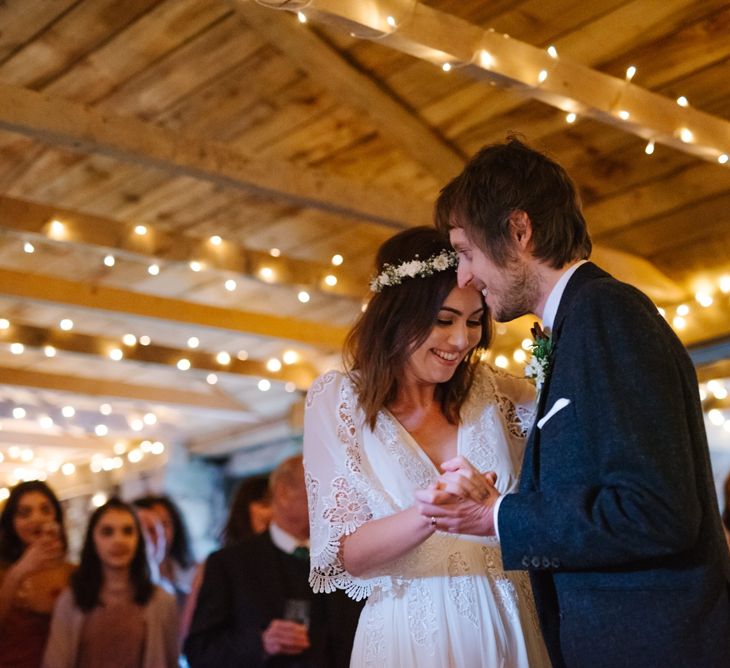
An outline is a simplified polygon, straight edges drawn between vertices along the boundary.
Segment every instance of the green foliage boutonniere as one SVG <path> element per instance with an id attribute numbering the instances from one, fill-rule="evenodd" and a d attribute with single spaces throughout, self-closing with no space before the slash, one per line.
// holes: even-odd
<path id="1" fill-rule="evenodd" d="M 532 356 L 525 368 L 525 376 L 534 379 L 537 391 L 539 393 L 549 373 L 551 365 L 553 349 L 553 342 L 552 337 L 546 334 L 538 323 L 535 323 L 531 330 L 534 340 L 532 346 Z"/>

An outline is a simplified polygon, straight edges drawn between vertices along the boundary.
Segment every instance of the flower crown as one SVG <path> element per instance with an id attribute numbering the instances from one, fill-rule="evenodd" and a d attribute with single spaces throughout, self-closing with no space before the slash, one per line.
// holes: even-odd
<path id="1" fill-rule="evenodd" d="M 456 252 L 445 250 L 424 260 L 420 260 L 418 255 L 412 260 L 401 263 L 397 265 L 384 264 L 381 273 L 370 281 L 370 290 L 376 293 L 381 292 L 384 287 L 392 286 L 401 284 L 404 279 L 418 277 L 422 278 L 430 276 L 437 272 L 444 271 L 458 265 L 458 257 Z"/>

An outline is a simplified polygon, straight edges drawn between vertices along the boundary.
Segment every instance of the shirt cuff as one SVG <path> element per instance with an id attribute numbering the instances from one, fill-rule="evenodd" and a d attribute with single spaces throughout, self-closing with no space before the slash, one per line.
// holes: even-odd
<path id="1" fill-rule="evenodd" d="M 500 506 L 502 502 L 506 495 L 501 495 L 497 500 L 494 505 L 493 512 L 493 521 L 494 525 L 495 533 L 497 540 L 500 540 L 499 530 L 498 523 L 498 514 Z"/>

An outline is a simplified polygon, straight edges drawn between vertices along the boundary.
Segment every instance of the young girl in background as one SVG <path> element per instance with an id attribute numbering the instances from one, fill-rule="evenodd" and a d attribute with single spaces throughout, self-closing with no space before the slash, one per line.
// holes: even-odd
<path id="1" fill-rule="evenodd" d="M 175 668 L 178 662 L 177 639 L 177 610 L 174 597 L 152 583 L 139 522 L 131 506 L 117 499 L 112 499 L 93 513 L 90 519 L 78 569 L 71 578 L 70 587 L 61 594 L 54 610 L 49 640 L 43 662 L 43 668 Z"/>
<path id="2" fill-rule="evenodd" d="M 58 500 L 46 483 L 39 481 L 31 481 L 18 484 L 13 488 L 0 517 L 0 665 L 4 668 L 39 668 L 49 631 L 52 610 L 57 597 L 66 586 L 73 567 L 64 560 L 67 545 L 62 510 Z"/>

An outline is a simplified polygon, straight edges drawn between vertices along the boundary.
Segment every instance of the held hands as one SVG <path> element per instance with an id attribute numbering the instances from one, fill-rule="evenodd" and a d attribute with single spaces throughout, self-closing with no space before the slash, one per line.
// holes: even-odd
<path id="1" fill-rule="evenodd" d="M 419 490 L 415 493 L 420 514 L 430 519 L 433 526 L 442 531 L 483 536 L 494 535 L 493 505 L 500 496 L 494 486 L 496 482 L 496 474 L 492 472 L 481 474 L 464 457 L 460 456 L 443 463 L 441 467 L 444 471 L 435 484 L 424 490 Z"/>
<path id="2" fill-rule="evenodd" d="M 310 643 L 306 626 L 296 622 L 279 619 L 273 619 L 262 635 L 263 645 L 266 653 L 271 656 L 276 655 L 295 655 L 300 653 L 309 648 Z"/>

